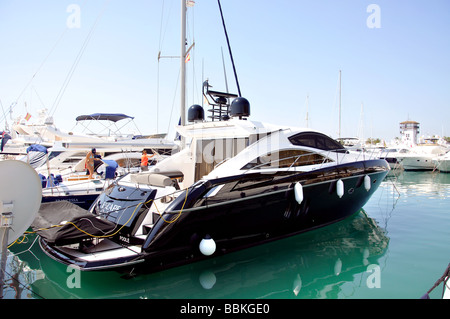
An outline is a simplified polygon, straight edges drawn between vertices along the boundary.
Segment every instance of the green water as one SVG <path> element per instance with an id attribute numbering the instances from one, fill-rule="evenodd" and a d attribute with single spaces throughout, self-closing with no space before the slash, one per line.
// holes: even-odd
<path id="1" fill-rule="evenodd" d="M 157 273 L 129 276 L 114 272 L 78 272 L 56 262 L 42 253 L 34 237 L 29 237 L 25 244 L 11 246 L 7 264 L 7 275 L 3 291 L 4 299 L 107 298 L 156 299 L 243 299 L 367 299 L 390 298 L 417 299 L 427 292 L 444 271 L 450 261 L 448 244 L 450 237 L 450 174 L 426 172 L 405 172 L 385 180 L 363 210 L 345 221 L 311 232 L 213 259 Z M 431 298 L 441 298 L 442 285 L 431 293 Z"/>

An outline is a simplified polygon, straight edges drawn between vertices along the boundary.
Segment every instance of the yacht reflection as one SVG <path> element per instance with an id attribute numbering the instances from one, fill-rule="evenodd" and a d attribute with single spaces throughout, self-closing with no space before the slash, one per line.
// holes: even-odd
<path id="1" fill-rule="evenodd" d="M 35 281 L 28 283 L 36 294 L 44 298 L 134 298 L 167 299 L 200 298 L 208 299 L 237 298 L 337 298 L 343 284 L 354 281 L 356 275 L 366 273 L 368 265 L 377 263 L 387 250 L 389 239 L 382 228 L 362 210 L 347 220 L 317 230 L 201 262 L 191 264 L 152 274 L 134 274 L 126 276 L 113 271 L 95 272 L 76 272 L 49 258 L 35 245 L 29 252 L 16 256 L 39 274 Z M 74 280 L 79 280 L 79 287 L 71 288 Z"/>
<path id="2" fill-rule="evenodd" d="M 426 194 L 430 196 L 430 198 L 447 198 L 450 194 L 450 174 L 442 173 L 438 171 L 417 171 L 419 172 L 411 171 L 401 172 L 401 173 L 395 177 L 395 184 L 401 195 L 406 197 L 411 196 L 415 196 L 418 194 Z"/>

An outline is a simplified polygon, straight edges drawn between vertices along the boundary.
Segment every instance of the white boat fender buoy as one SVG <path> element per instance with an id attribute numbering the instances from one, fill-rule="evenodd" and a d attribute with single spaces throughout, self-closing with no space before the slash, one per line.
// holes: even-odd
<path id="1" fill-rule="evenodd" d="M 199 245 L 200 252 L 204 255 L 207 256 L 213 255 L 216 249 L 216 244 L 214 240 L 209 236 L 211 235 L 206 235 L 201 241 Z"/>
<path id="2" fill-rule="evenodd" d="M 337 190 L 337 194 L 341 199 L 344 194 L 344 184 L 342 180 L 340 180 L 342 179 L 338 180 L 336 186 Z"/>
<path id="3" fill-rule="evenodd" d="M 364 178 L 364 186 L 367 191 L 369 191 L 371 187 L 371 179 L 369 175 L 366 175 Z"/>
<path id="4" fill-rule="evenodd" d="M 370 252 L 368 248 L 366 247 L 363 251 L 363 264 L 364 266 L 368 266 L 369 265 L 369 261 L 368 259 L 370 255 Z"/>
<path id="5" fill-rule="evenodd" d="M 299 205 L 300 204 L 301 204 L 303 200 L 303 190 L 302 186 L 300 182 L 297 182 L 294 187 L 294 192 L 295 198 Z"/>
<path id="6" fill-rule="evenodd" d="M 297 276 L 294 281 L 293 284 L 293 293 L 296 295 L 294 296 L 298 296 L 299 293 L 302 287 L 302 282 L 301 278 L 299 274 L 297 274 Z"/>
<path id="7" fill-rule="evenodd" d="M 342 260 L 339 258 L 338 258 L 335 264 L 334 269 L 334 274 L 337 276 L 339 276 L 342 270 Z"/>
<path id="8" fill-rule="evenodd" d="M 202 287 L 207 290 L 211 289 L 215 285 L 217 280 L 215 274 L 211 271 L 208 270 L 199 275 L 199 281 Z"/>

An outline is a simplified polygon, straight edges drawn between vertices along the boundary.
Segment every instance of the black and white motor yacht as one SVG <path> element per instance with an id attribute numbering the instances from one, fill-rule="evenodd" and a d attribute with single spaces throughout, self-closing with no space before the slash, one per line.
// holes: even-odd
<path id="1" fill-rule="evenodd" d="M 52 228 L 50 234 L 40 231 L 42 247 L 47 254 L 61 262 L 76 266 L 83 270 L 107 269 L 142 264 L 145 270 L 154 271 L 207 258 L 318 228 L 342 220 L 359 211 L 377 189 L 389 170 L 387 161 L 379 159 L 360 159 L 329 137 L 317 131 L 275 126 L 249 120 L 249 102 L 243 98 L 236 98 L 230 106 L 230 120 L 204 122 L 202 107 L 197 105 L 190 107 L 188 117 L 192 124 L 178 127 L 179 133 L 190 142 L 188 147 L 153 166 L 148 172 L 128 175 L 112 185 L 97 198 L 89 213 L 85 212 L 69 221 L 62 227 Z"/>
<path id="2" fill-rule="evenodd" d="M 390 167 L 385 160 L 361 158 L 361 154 L 352 154 L 332 138 L 313 130 L 272 125 L 250 120 L 250 103 L 240 94 L 236 95 L 208 90 L 210 86 L 204 82 L 203 96 L 209 99 L 212 112 L 207 122 L 202 106 L 194 105 L 188 110 L 188 124 L 185 123 L 185 99 L 184 91 L 186 47 L 185 26 L 186 1 L 182 0 L 181 65 L 181 120 L 177 130 L 181 138 L 181 150 L 151 167 L 148 172 L 127 175 L 109 186 L 96 200 L 88 211 L 73 207 L 42 205 L 40 217 L 34 227 L 39 230 L 41 247 L 50 256 L 60 262 L 86 270 L 94 270 L 127 267 L 142 267 L 143 271 L 156 271 L 204 259 L 289 236 L 334 223 L 358 212 L 374 193 L 388 172 Z M 66 202 L 55 205 L 70 205 Z"/>

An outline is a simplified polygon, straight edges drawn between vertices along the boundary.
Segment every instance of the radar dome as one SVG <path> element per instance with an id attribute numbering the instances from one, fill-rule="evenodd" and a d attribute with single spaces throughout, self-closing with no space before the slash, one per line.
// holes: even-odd
<path id="1" fill-rule="evenodd" d="M 204 119 L 204 110 L 200 105 L 194 104 L 196 105 L 192 105 L 188 110 L 188 121 L 190 122 L 203 121 Z"/>
<path id="2" fill-rule="evenodd" d="M 232 103 L 231 104 L 231 117 L 239 117 L 239 119 L 242 119 L 242 117 L 246 117 L 250 116 L 250 104 L 248 100 L 242 97 L 237 97 L 239 98 L 234 99 Z"/>

